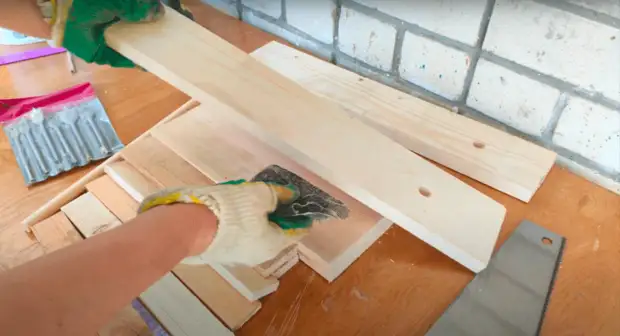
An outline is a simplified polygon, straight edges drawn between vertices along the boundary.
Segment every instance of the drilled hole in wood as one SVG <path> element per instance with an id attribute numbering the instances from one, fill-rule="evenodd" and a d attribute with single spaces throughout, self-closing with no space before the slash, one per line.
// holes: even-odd
<path id="1" fill-rule="evenodd" d="M 545 245 L 550 245 L 554 242 L 553 241 L 552 239 L 547 237 L 543 237 L 541 240 L 541 242 Z"/>
<path id="2" fill-rule="evenodd" d="M 423 196 L 426 197 L 430 197 L 431 195 L 430 189 L 429 191 L 428 189 L 424 187 L 420 187 L 419 189 L 419 193 Z"/>
<path id="3" fill-rule="evenodd" d="M 480 149 L 481 149 L 485 148 L 485 144 L 482 142 L 478 141 L 474 141 L 473 144 L 474 147 Z"/>

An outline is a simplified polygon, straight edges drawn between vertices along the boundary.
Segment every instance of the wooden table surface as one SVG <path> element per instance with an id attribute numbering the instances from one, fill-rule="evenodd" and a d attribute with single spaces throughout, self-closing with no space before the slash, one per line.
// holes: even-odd
<path id="1" fill-rule="evenodd" d="M 264 299 L 262 310 L 236 334 L 246 335 L 422 335 L 442 313 L 474 275 L 402 229 L 395 225 L 337 280 L 330 285 L 301 262 L 282 278 L 277 292 Z M 505 241 L 521 220 L 528 219 L 567 238 L 567 244 L 543 328 L 543 335 L 620 335 L 620 197 L 556 165 L 530 203 L 526 204 L 457 174 L 463 181 L 505 205 L 507 214 L 497 246 Z M 188 99 L 184 94 L 150 74 L 136 70 L 112 69 L 77 62 L 79 74 L 69 75 L 64 54 L 41 59 L 0 67 L 0 97 L 16 97 L 42 94 L 87 81 L 92 83 L 122 141 L 128 143 Z M 41 246 L 24 233 L 19 221 L 87 172 L 91 166 L 68 173 L 36 186 L 26 189 L 5 135 L 0 134 L 0 265 L 0 270 L 5 270 L 43 255 Z M 189 5 L 194 11 L 198 22 L 247 52 L 251 51 L 276 38 L 200 4 L 194 3 Z M 0 55 L 33 47 L 0 47 Z"/>

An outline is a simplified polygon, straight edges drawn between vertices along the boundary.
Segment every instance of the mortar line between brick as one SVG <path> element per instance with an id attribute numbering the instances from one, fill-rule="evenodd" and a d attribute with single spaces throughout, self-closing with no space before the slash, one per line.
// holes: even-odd
<path id="1" fill-rule="evenodd" d="M 495 0 L 487 0 L 478 32 L 478 37 L 474 51 L 470 56 L 470 65 L 468 69 L 464 80 L 463 91 L 457 101 L 464 105 L 465 104 L 470 91 L 473 79 L 481 53 L 483 44 L 486 36 L 495 5 Z"/>
<path id="2" fill-rule="evenodd" d="M 395 43 L 393 53 L 392 64 L 391 71 L 394 76 L 400 77 L 398 68 L 399 68 L 402 57 L 402 50 L 405 31 L 403 28 L 397 28 L 396 32 Z"/>
<path id="3" fill-rule="evenodd" d="M 355 10 L 361 13 L 393 26 L 397 30 L 402 26 L 407 31 L 415 35 L 427 38 L 448 47 L 471 54 L 475 48 L 462 42 L 453 39 L 426 29 L 418 25 L 407 22 L 401 20 L 379 11 L 379 10 L 360 4 L 351 0 L 342 0 L 342 5 Z"/>
<path id="4" fill-rule="evenodd" d="M 286 0 L 281 0 L 281 14 L 279 20 L 280 18 L 281 22 L 287 23 L 287 7 Z"/>
<path id="5" fill-rule="evenodd" d="M 238 20 L 242 20 L 243 16 L 243 9 L 242 0 L 236 0 L 235 3 L 236 3 L 237 13 L 238 13 L 237 18 Z"/>
<path id="6" fill-rule="evenodd" d="M 537 71 L 520 64 L 487 51 L 482 51 L 481 58 L 492 62 L 513 71 L 526 77 L 542 83 L 556 88 L 560 90 L 585 99 L 592 102 L 616 111 L 620 114 L 620 103 L 604 96 L 598 92 L 589 92 L 575 85 L 565 81 Z"/>
<path id="7" fill-rule="evenodd" d="M 561 116 L 568 103 L 569 97 L 568 93 L 563 92 L 559 96 L 552 110 L 552 114 L 550 119 L 547 125 L 543 131 L 542 130 L 541 138 L 552 143 L 552 138 Z"/>
<path id="8" fill-rule="evenodd" d="M 335 7 L 335 11 L 333 16 L 334 24 L 332 47 L 334 51 L 330 60 L 331 63 L 336 64 L 336 53 L 340 51 L 338 45 L 339 41 L 339 33 L 340 29 L 339 24 L 341 18 L 342 2 L 341 0 L 334 0 Z"/>
<path id="9" fill-rule="evenodd" d="M 560 10 L 568 12 L 586 19 L 610 26 L 616 28 L 620 29 L 620 19 L 614 17 L 604 13 L 599 12 L 595 10 L 587 8 L 574 4 L 570 3 L 566 1 L 548 0 L 532 0 L 538 3 Z"/>

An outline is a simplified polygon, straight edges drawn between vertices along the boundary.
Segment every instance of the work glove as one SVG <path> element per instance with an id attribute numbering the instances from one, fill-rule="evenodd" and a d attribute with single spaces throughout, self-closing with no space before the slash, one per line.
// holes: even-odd
<path id="1" fill-rule="evenodd" d="M 141 204 L 138 211 L 142 213 L 157 206 L 176 203 L 188 203 L 205 205 L 213 212 L 218 219 L 218 226 L 214 237 L 208 248 L 200 254 L 186 258 L 182 262 L 188 264 L 208 264 L 212 263 L 227 264 L 241 264 L 251 266 L 255 266 L 272 259 L 280 252 L 300 239 L 307 230 L 301 229 L 284 229 L 278 225 L 268 220 L 268 215 L 274 211 L 279 204 L 288 204 L 298 197 L 298 191 L 295 187 L 259 182 L 234 181 L 230 184 L 223 184 L 212 186 L 178 188 L 166 189 L 149 196 Z"/>
<path id="2" fill-rule="evenodd" d="M 136 22 L 146 22 L 154 20 L 163 15 L 164 9 L 159 0 L 55 0 L 48 3 L 38 1 L 44 16 L 51 14 L 52 38 L 56 46 L 65 48 L 75 55 L 90 63 L 107 64 L 116 67 L 135 68 L 134 63 L 106 45 L 104 37 L 104 30 L 111 25 L 119 21 Z"/>

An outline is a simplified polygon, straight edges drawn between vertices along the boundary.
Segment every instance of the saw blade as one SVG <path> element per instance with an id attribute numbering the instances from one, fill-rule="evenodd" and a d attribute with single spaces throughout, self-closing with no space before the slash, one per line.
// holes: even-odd
<path id="1" fill-rule="evenodd" d="M 565 242 L 565 238 L 526 220 L 522 222 L 492 258 L 488 266 L 473 279 L 425 335 L 429 336 L 462 335 L 481 336 L 490 335 L 535 335 L 539 333 L 561 259 Z"/>

